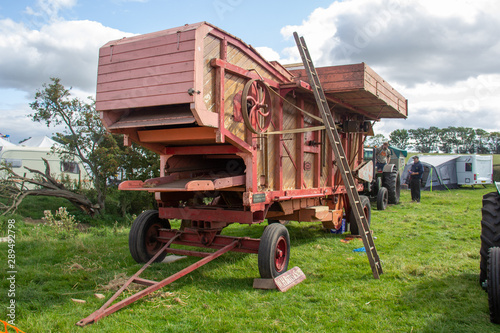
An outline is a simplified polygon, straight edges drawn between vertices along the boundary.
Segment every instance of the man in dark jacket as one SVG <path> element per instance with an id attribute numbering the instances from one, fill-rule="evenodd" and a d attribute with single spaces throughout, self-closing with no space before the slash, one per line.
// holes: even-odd
<path id="1" fill-rule="evenodd" d="M 410 185 L 411 191 L 412 201 L 420 202 L 420 185 L 421 181 L 424 171 L 423 167 L 420 161 L 418 156 L 413 156 L 414 163 L 411 165 L 410 172 Z"/>

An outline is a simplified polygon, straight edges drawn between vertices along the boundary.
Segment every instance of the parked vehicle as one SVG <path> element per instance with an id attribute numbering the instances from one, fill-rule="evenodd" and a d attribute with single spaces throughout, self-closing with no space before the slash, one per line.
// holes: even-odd
<path id="1" fill-rule="evenodd" d="M 480 254 L 481 258 L 480 265 L 480 277 L 479 281 L 482 287 L 487 291 L 489 304 L 490 317 L 490 321 L 496 324 L 500 324 L 500 182 L 495 182 L 497 191 L 489 193 L 483 196 L 483 201 L 481 227 L 481 245 Z"/>
<path id="2" fill-rule="evenodd" d="M 406 151 L 393 147 L 388 147 L 391 151 L 391 158 L 382 171 L 378 171 L 375 165 L 376 156 L 374 154 L 376 147 L 364 147 L 364 158 L 365 164 L 358 169 L 365 169 L 364 173 L 372 174 L 372 176 L 365 179 L 363 193 L 376 201 L 378 210 L 385 210 L 388 204 L 398 204 L 400 199 L 401 181 L 403 171 L 405 164 Z"/>
<path id="3" fill-rule="evenodd" d="M 208 23 L 203 22 L 159 32 L 112 41 L 100 48 L 96 105 L 103 123 L 110 132 L 123 134 L 125 146 L 135 142 L 159 154 L 161 177 L 144 181 L 132 180 L 121 183 L 119 189 L 154 193 L 159 209 L 144 212 L 133 223 L 129 237 L 130 253 L 136 262 L 149 264 L 163 259 L 167 253 L 199 256 L 204 258 L 196 265 L 180 272 L 181 276 L 228 251 L 257 253 L 260 276 L 264 279 L 276 279 L 287 271 L 290 255 L 290 239 L 286 225 L 274 222 L 287 220 L 321 223 L 325 229 L 340 229 L 345 218 L 355 234 L 359 225 L 368 227 L 359 231 L 363 240 L 372 239 L 369 228 L 370 201 L 362 195 L 358 200 L 349 200 L 363 190 L 362 181 L 355 181 L 350 171 L 363 163 L 363 143 L 371 128 L 371 122 L 383 118 L 407 118 L 407 100 L 364 63 L 318 68 L 314 77 L 321 79 L 323 97 L 318 99 L 319 83 L 310 81 L 311 69 L 302 65 L 283 66 L 277 62 L 268 62 L 250 46 L 239 39 Z M 220 233 L 231 223 L 250 224 L 262 223 L 269 222 L 260 239 L 224 236 Z M 174 280 L 167 278 L 161 282 L 147 281 L 135 277 L 130 281 L 149 285 L 146 292 L 160 288 Z M 216 249 L 213 254 L 170 247 L 174 244 Z M 104 310 L 81 321 L 79 326 L 93 322 L 105 314 Z M 171 219 L 183 220 L 181 230 L 171 229 Z M 381 262 L 370 262 L 373 271 L 381 272 Z M 367 254 L 375 252 L 375 245 L 367 246 Z"/>

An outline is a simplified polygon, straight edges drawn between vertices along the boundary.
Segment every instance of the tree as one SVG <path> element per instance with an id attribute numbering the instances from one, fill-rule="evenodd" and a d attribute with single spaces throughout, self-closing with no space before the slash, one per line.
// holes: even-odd
<path id="1" fill-rule="evenodd" d="M 64 146 L 56 151 L 64 158 L 79 157 L 90 171 L 93 185 L 97 195 L 97 201 L 99 212 L 103 212 L 105 208 L 105 201 L 107 190 L 107 180 L 110 176 L 115 175 L 119 165 L 119 157 L 120 150 L 114 136 L 106 131 L 100 121 L 99 116 L 95 109 L 94 102 L 86 103 L 77 98 L 71 98 L 70 90 L 65 88 L 60 82 L 60 78 L 51 78 L 51 83 L 42 85 L 43 90 L 38 90 L 35 96 L 35 101 L 29 105 L 34 112 L 31 116 L 33 121 L 44 123 L 49 127 L 53 125 L 64 125 L 64 131 L 56 133 L 57 138 Z"/>
<path id="2" fill-rule="evenodd" d="M 406 150 L 408 146 L 410 137 L 409 132 L 405 129 L 397 129 L 390 133 L 389 138 L 390 136 L 390 144 L 400 149 Z"/>
<path id="3" fill-rule="evenodd" d="M 386 137 L 382 134 L 378 134 L 372 137 L 368 138 L 367 137 L 366 144 L 368 146 L 375 146 L 377 147 L 382 145 L 383 143 L 388 141 Z"/>
<path id="4" fill-rule="evenodd" d="M 450 127 L 442 129 L 440 129 L 438 134 L 440 142 L 439 147 L 440 150 L 445 153 L 449 153 L 453 152 L 458 143 L 458 141 L 456 135 L 456 128 L 454 127 Z"/>
<path id="5" fill-rule="evenodd" d="M 500 154 L 500 132 L 491 132 L 489 135 L 488 139 L 488 143 L 489 151 L 492 153 L 496 154 Z"/>
<path id="6" fill-rule="evenodd" d="M 437 150 L 437 143 L 439 142 L 439 138 L 438 134 L 439 130 L 437 127 L 431 127 L 428 129 L 423 128 L 413 129 L 409 129 L 409 133 L 411 137 L 415 142 L 415 147 L 419 152 L 426 153 Z"/>
<path id="7" fill-rule="evenodd" d="M 489 148 L 488 147 L 489 133 L 486 131 L 482 129 L 477 129 L 475 130 L 476 138 L 476 150 L 478 154 L 486 154 L 490 152 Z"/>

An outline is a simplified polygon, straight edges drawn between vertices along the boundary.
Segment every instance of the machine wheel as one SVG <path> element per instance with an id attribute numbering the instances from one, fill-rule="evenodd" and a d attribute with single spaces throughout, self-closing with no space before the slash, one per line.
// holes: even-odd
<path id="1" fill-rule="evenodd" d="M 360 198 L 361 204 L 368 222 L 369 227 L 371 223 L 371 210 L 370 201 L 368 197 L 366 196 L 362 196 L 361 194 Z M 349 220 L 350 226 L 350 230 L 352 235 L 359 235 L 359 232 L 357 224 L 354 215 L 353 211 L 351 209 Z"/>
<path id="2" fill-rule="evenodd" d="M 388 202 L 388 192 L 387 188 L 383 187 L 381 187 L 377 195 L 377 210 L 385 210 L 387 206 Z"/>
<path id="3" fill-rule="evenodd" d="M 158 211 L 154 210 L 147 210 L 140 214 L 134 221 L 129 234 L 129 250 L 134 260 L 139 263 L 147 263 L 160 249 L 165 244 L 157 240 L 158 230 L 161 228 L 171 229 L 169 220 L 161 219 L 159 217 Z M 165 257 L 167 253 L 162 253 L 154 262 L 161 262 Z"/>
<path id="4" fill-rule="evenodd" d="M 500 324 L 500 247 L 493 247 L 489 249 L 488 270 L 488 296 L 490 315 L 490 321 L 496 324 Z"/>
<path id="5" fill-rule="evenodd" d="M 242 92 L 242 115 L 246 126 L 252 133 L 259 134 L 266 132 L 270 125 L 272 120 L 271 107 L 272 102 L 270 92 L 268 87 L 264 81 L 252 79 L 246 83 Z"/>
<path id="6" fill-rule="evenodd" d="M 382 185 L 383 187 L 387 188 L 388 192 L 388 203 L 391 204 L 398 204 L 400 199 L 400 192 L 401 186 L 400 177 L 399 173 L 396 171 L 394 172 L 387 172 L 383 174 Z"/>
<path id="7" fill-rule="evenodd" d="M 490 247 L 500 246 L 500 195 L 496 192 L 490 192 L 483 196 L 482 204 L 481 237 L 481 245 L 480 254 L 481 258 L 480 263 L 480 277 L 479 281 L 482 286 L 487 278 L 488 252 Z"/>
<path id="8" fill-rule="evenodd" d="M 290 240 L 288 231 L 286 227 L 279 223 L 272 223 L 266 227 L 260 241 L 258 253 L 258 266 L 260 274 L 262 278 L 275 278 L 283 273 L 287 271 L 290 254 Z"/>

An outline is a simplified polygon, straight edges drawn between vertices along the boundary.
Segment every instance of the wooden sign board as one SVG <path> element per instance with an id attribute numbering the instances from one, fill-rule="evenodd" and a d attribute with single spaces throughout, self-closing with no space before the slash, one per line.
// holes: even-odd
<path id="1" fill-rule="evenodd" d="M 289 289 L 306 279 L 305 275 L 300 268 L 296 266 L 279 276 L 274 279 L 274 281 L 277 287 L 281 292 L 285 292 Z"/>
<path id="2" fill-rule="evenodd" d="M 306 279 L 306 277 L 299 267 L 295 267 L 290 270 L 277 277 L 274 279 L 260 279 L 258 278 L 254 279 L 253 288 L 258 289 L 266 289 L 268 290 L 273 289 L 277 289 L 284 292 Z"/>

